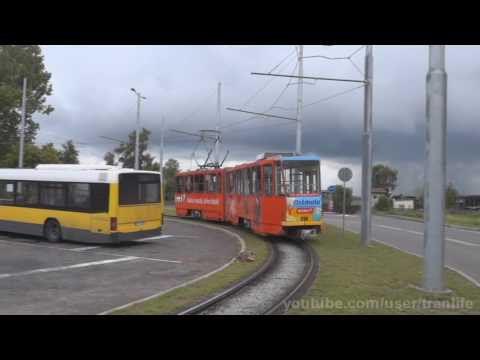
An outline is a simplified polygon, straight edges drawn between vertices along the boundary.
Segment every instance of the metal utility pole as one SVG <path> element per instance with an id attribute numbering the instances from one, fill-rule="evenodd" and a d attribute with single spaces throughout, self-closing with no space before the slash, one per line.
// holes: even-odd
<path id="1" fill-rule="evenodd" d="M 164 151 L 164 143 L 165 123 L 165 119 L 166 118 L 162 117 L 161 130 L 160 149 L 160 160 L 159 158 L 160 165 L 160 176 L 163 184 L 163 171 Z"/>
<path id="2" fill-rule="evenodd" d="M 26 109 L 26 100 L 27 84 L 27 80 L 26 76 L 23 80 L 23 88 L 22 103 L 21 124 L 20 140 L 19 157 L 19 161 L 18 166 L 19 168 L 23 168 L 24 156 L 24 151 L 25 131 Z"/>
<path id="3" fill-rule="evenodd" d="M 217 138 L 214 147 L 214 160 L 216 164 L 219 164 L 220 158 L 219 159 L 220 149 L 220 139 L 221 117 L 221 89 L 222 85 L 220 81 L 218 84 L 217 93 L 217 126 L 216 124 Z"/>
<path id="4" fill-rule="evenodd" d="M 303 75 L 304 71 L 303 70 L 303 45 L 299 45 L 298 58 L 298 76 L 297 99 L 297 116 L 296 139 L 296 152 L 301 155 L 302 149 L 302 127 L 303 105 L 303 80 L 304 82 Z"/>
<path id="5" fill-rule="evenodd" d="M 371 206 L 372 176 L 373 146 L 372 131 L 373 80 L 373 45 L 366 45 L 365 66 L 365 82 L 364 105 L 364 125 L 362 138 L 363 142 L 362 167 L 362 196 L 361 219 L 361 241 L 362 245 L 367 246 L 371 243 Z"/>
<path id="6" fill-rule="evenodd" d="M 137 171 L 139 168 L 139 152 L 140 124 L 140 107 L 141 99 L 146 99 L 146 97 L 140 96 L 142 95 L 133 88 L 131 90 L 136 94 L 137 98 L 137 116 L 136 131 L 135 152 L 135 163 L 134 167 Z"/>
<path id="7" fill-rule="evenodd" d="M 426 159 L 424 192 L 425 206 L 424 257 L 424 289 L 429 292 L 440 292 L 444 291 L 443 277 L 444 261 L 445 233 L 444 229 L 446 168 L 446 133 L 447 111 L 447 75 L 445 69 L 445 45 L 429 45 L 429 69 L 427 77 L 427 100 L 426 123 Z"/>

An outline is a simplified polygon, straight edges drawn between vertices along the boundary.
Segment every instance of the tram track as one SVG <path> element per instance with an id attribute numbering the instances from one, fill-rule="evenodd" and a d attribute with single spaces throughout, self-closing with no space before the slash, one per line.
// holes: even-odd
<path id="1" fill-rule="evenodd" d="M 318 257 L 308 242 L 292 241 L 277 237 L 267 239 L 270 249 L 268 259 L 254 273 L 230 287 L 178 313 L 178 315 L 277 315 L 284 314 L 287 309 L 286 304 L 290 301 L 297 300 L 308 290 L 318 271 Z"/>

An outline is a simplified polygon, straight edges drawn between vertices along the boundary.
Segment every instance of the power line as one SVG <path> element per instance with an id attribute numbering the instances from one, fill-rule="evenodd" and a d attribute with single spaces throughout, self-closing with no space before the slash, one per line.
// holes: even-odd
<path id="1" fill-rule="evenodd" d="M 364 87 L 366 85 L 361 85 L 336 94 L 334 94 L 324 98 L 308 104 L 304 105 L 304 108 L 307 107 L 318 104 L 319 103 L 327 101 L 331 99 L 335 98 L 353 91 Z"/>
<path id="2" fill-rule="evenodd" d="M 273 109 L 275 106 L 285 93 L 289 86 L 290 86 L 292 80 L 291 78 L 285 87 L 282 91 L 281 91 L 279 95 L 270 107 L 263 112 L 264 113 L 265 113 Z M 222 127 L 222 129 L 233 127 L 242 124 L 246 123 L 257 118 L 262 117 L 260 116 L 256 115 L 249 118 Z M 296 71 L 298 64 L 296 63 L 291 73 L 292 75 Z"/>
<path id="3" fill-rule="evenodd" d="M 242 106 L 243 107 L 247 106 L 250 102 L 254 99 L 271 84 L 274 80 L 274 78 L 272 78 L 268 80 L 262 88 L 261 88 L 245 102 Z M 295 61 L 295 57 L 294 57 L 288 61 L 286 65 L 281 68 L 282 70 L 286 68 L 287 66 L 291 64 L 294 59 Z M 281 71 L 280 68 L 279 71 Z M 271 73 L 271 72 L 272 71 L 268 72 Z"/>

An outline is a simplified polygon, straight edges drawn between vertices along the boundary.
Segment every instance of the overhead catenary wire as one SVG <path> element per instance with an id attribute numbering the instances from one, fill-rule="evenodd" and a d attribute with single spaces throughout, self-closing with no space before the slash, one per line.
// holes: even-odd
<path id="1" fill-rule="evenodd" d="M 283 96 L 289 87 L 291 83 L 292 79 L 290 79 L 287 84 L 282 90 L 275 100 L 263 113 L 267 113 L 269 111 L 273 109 Z M 246 119 L 241 120 L 237 122 L 223 126 L 222 129 L 234 127 L 238 125 L 241 125 L 258 118 L 263 117 L 259 115 L 255 115 Z M 295 72 L 298 66 L 297 62 L 291 72 L 292 76 Z"/>

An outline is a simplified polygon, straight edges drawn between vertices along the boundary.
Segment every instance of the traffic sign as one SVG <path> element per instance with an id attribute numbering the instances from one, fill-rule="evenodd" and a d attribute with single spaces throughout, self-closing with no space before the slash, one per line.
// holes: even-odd
<path id="1" fill-rule="evenodd" d="M 351 180 L 352 176 L 353 175 L 351 170 L 348 168 L 341 168 L 338 174 L 339 179 L 344 182 L 347 182 Z"/>
<path id="2" fill-rule="evenodd" d="M 337 186 L 335 185 L 331 186 L 329 186 L 327 190 L 328 192 L 332 193 L 336 192 Z"/>

